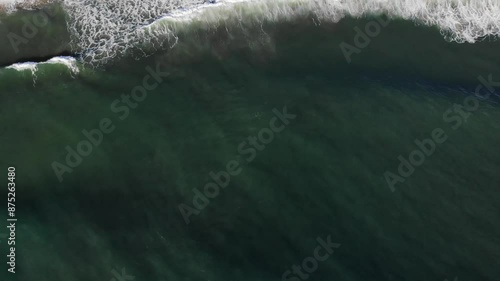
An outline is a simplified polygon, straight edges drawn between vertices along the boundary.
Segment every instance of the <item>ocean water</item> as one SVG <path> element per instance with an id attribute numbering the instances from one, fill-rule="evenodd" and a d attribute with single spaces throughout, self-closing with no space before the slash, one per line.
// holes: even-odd
<path id="1" fill-rule="evenodd" d="M 389 281 L 498 280 L 500 276 L 500 173 L 500 110 L 500 59 L 496 25 L 499 5 L 491 1 L 400 1 L 360 1 L 274 2 L 202 4 L 190 1 L 167 8 L 157 5 L 166 1 L 122 2 L 66 1 L 62 4 L 2 14 L 0 51 L 0 161 L 7 183 L 7 167 L 16 168 L 16 225 L 15 274 L 8 271 L 7 187 L 3 193 L 0 239 L 2 262 L 1 280 L 44 281 L 248 280 Z M 48 21 L 30 36 L 24 36 L 23 27 L 37 14 Z M 123 17 L 141 3 L 152 14 Z M 361 34 L 371 27 L 380 29 L 364 41 Z M 12 33 L 24 38 L 13 45 Z M 135 28 L 149 25 L 147 32 Z"/>

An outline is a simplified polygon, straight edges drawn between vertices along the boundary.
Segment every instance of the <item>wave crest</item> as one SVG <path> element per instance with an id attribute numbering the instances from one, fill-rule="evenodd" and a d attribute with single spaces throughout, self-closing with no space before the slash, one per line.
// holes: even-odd
<path id="1" fill-rule="evenodd" d="M 137 1 L 115 0 L 65 0 L 64 4 L 68 15 L 68 27 L 72 37 L 72 44 L 75 50 L 81 53 L 84 60 L 95 65 L 101 65 L 132 50 L 143 50 L 146 45 L 176 46 L 178 29 L 194 23 L 200 23 L 204 28 L 218 27 L 224 24 L 240 24 L 247 21 L 257 22 L 282 20 L 312 14 L 320 21 L 337 22 L 346 16 L 359 17 L 376 14 L 385 14 L 392 18 L 400 18 L 426 25 L 439 27 L 446 40 L 462 43 L 467 42 L 471 43 L 488 36 L 498 36 L 500 32 L 500 1 L 492 0 L 374 0 L 258 0 L 251 1 L 233 0 L 206 1 L 196 0 L 147 0 Z"/>

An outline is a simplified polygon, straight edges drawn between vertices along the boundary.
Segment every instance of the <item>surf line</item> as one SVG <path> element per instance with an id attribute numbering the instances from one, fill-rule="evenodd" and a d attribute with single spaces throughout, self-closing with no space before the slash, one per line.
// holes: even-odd
<path id="1" fill-rule="evenodd" d="M 44 63 L 49 61 L 54 58 L 59 57 L 71 57 L 77 60 L 81 57 L 77 54 L 72 53 L 67 51 L 62 52 L 47 56 L 37 56 L 20 58 L 19 60 L 13 62 L 2 64 L 0 64 L 0 68 L 3 68 L 18 64 L 29 63 Z"/>

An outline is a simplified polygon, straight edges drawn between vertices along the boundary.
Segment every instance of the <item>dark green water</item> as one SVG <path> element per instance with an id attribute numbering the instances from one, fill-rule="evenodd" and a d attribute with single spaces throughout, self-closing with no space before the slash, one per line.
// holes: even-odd
<path id="1" fill-rule="evenodd" d="M 343 41 L 351 43 L 355 34 L 352 27 L 365 25 L 367 20 L 346 19 L 338 24 L 317 26 L 305 19 L 291 23 L 267 24 L 262 34 L 260 27 L 241 32 L 235 26 L 231 37 L 223 30 L 206 33 L 196 30 L 182 36 L 176 48 L 140 60 L 122 59 L 103 69 L 84 68 L 73 78 L 64 66 L 40 66 L 34 87 L 31 73 L 0 69 L 1 102 L 0 167 L 6 171 L 8 166 L 16 166 L 17 247 L 15 276 L 2 269 L 2 280 L 42 281 L 113 280 L 112 270 L 124 269 L 137 280 L 281 280 L 283 273 L 312 255 L 320 238 L 342 244 L 308 276 L 308 280 L 384 281 L 397 280 L 419 281 L 466 280 L 497 280 L 500 275 L 499 172 L 500 111 L 494 95 L 478 102 L 478 106 L 461 125 L 442 119 L 446 111 L 473 94 L 480 75 L 500 82 L 499 43 L 487 41 L 462 45 L 445 42 L 437 30 L 395 20 L 348 64 L 338 46 Z M 392 193 L 383 177 L 386 171 L 397 173 L 399 155 L 407 156 L 417 148 L 413 141 L 429 138 L 434 129 L 441 128 L 448 137 L 404 183 L 397 183 Z M 192 215 L 187 225 L 179 211 L 179 203 L 193 207 L 193 188 L 201 189 L 212 180 L 208 173 L 222 171 L 230 160 L 238 161 L 242 170 L 198 215 Z M 51 165 L 55 161 L 65 164 L 66 146 L 74 148 L 85 138 L 81 131 L 95 129 L 102 118 L 109 118 L 115 127 L 88 156 L 59 182 Z M 149 66 L 170 73 L 125 119 L 109 108 L 114 101 L 141 84 Z M 284 106 L 295 118 L 248 162 L 249 154 L 240 154 L 237 147 L 250 136 L 256 136 Z M 3 240 L 0 246 L 4 262 L 8 247 Z"/>

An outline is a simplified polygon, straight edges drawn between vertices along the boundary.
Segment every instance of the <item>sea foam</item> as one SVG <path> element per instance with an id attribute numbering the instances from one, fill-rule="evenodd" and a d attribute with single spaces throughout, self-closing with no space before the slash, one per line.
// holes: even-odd
<path id="1" fill-rule="evenodd" d="M 498 36 L 500 32 L 500 1 L 493 0 L 326 0 L 220 0 L 215 2 L 186 0 L 182 1 L 154 0 L 133 1 L 113 0 L 102 1 L 64 0 L 69 17 L 69 25 L 74 39 L 73 46 L 80 51 L 87 50 L 84 57 L 93 62 L 103 62 L 126 53 L 142 43 L 155 40 L 159 38 L 172 47 L 177 43 L 177 29 L 184 25 L 198 22 L 208 26 L 218 26 L 222 24 L 237 24 L 250 19 L 256 21 L 275 21 L 291 19 L 298 16 L 313 14 L 319 21 L 337 22 L 346 16 L 360 17 L 370 14 L 385 14 L 392 18 L 402 18 L 426 25 L 439 27 L 446 40 L 462 43 L 467 42 L 472 43 L 487 36 Z"/>
<path id="2" fill-rule="evenodd" d="M 16 63 L 6 67 L 5 69 L 10 70 L 21 72 L 27 71 L 31 72 L 33 79 L 33 83 L 36 84 L 37 76 L 37 72 L 41 66 L 46 65 L 58 65 L 65 66 L 69 70 L 71 75 L 79 74 L 80 70 L 76 58 L 67 56 L 59 56 L 50 59 L 44 62 L 28 62 Z"/>
<path id="3" fill-rule="evenodd" d="M 360 17 L 376 14 L 385 14 L 392 18 L 399 18 L 430 26 L 437 26 L 446 40 L 461 43 L 473 43 L 486 37 L 498 37 L 500 33 L 500 1 L 496 0 L 222 0 L 214 1 L 192 0 L 146 0 L 136 1 L 114 0 L 63 0 L 63 4 L 67 14 L 68 28 L 72 36 L 72 46 L 74 51 L 81 54 L 84 61 L 97 65 L 104 64 L 110 60 L 124 55 L 149 43 L 159 42 L 172 48 L 178 41 L 178 30 L 197 23 L 209 28 L 224 25 L 239 25 L 243 22 L 253 22 L 293 20 L 294 17 L 312 15 L 319 22 L 337 22 L 347 16 Z M 0 0 L 10 2 L 18 2 L 18 0 Z"/>

